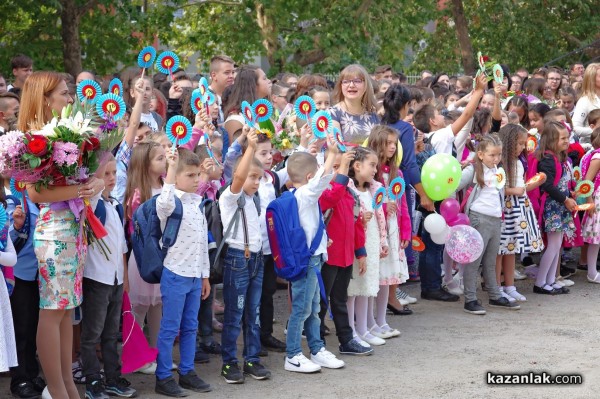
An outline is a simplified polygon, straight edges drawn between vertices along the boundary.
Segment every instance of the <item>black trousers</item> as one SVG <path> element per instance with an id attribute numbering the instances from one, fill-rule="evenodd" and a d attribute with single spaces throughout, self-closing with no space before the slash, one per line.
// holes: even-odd
<path id="1" fill-rule="evenodd" d="M 31 380 L 38 376 L 40 370 L 36 356 L 37 347 L 36 344 L 36 337 L 39 318 L 39 301 L 40 301 L 38 284 L 37 280 L 31 281 L 23 280 L 15 277 L 15 283 L 13 292 L 10 298 L 15 333 L 17 356 L 19 365 L 10 369 L 11 377 L 11 389 L 16 388 L 20 384 Z M 5 284 L 2 280 L 0 283 Z"/>
<path id="2" fill-rule="evenodd" d="M 321 273 L 333 319 L 339 343 L 344 344 L 352 340 L 353 336 L 349 321 L 347 306 L 347 301 L 348 297 L 347 293 L 350 280 L 352 277 L 352 266 L 344 267 L 333 266 L 326 263 L 322 266 Z M 321 301 L 321 308 L 319 315 L 321 322 L 321 337 L 325 342 L 323 329 L 325 316 L 327 312 L 327 308 L 322 298 Z"/>
<path id="3" fill-rule="evenodd" d="M 277 289 L 277 276 L 275 271 L 275 267 L 272 255 L 263 255 L 264 266 L 264 270 L 260 309 L 261 338 L 265 338 L 271 336 L 273 333 L 273 325 L 274 311 L 273 296 Z"/>

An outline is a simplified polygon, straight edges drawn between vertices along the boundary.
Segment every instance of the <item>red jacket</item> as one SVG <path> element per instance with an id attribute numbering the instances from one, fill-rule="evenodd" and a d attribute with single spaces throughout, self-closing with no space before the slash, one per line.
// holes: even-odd
<path id="1" fill-rule="evenodd" d="M 353 264 L 355 257 L 360 258 L 366 256 L 365 241 L 365 232 L 362 219 L 362 213 L 356 221 L 354 218 L 354 205 L 355 203 L 353 195 L 349 192 L 347 187 L 349 180 L 347 176 L 338 174 L 332 182 L 332 187 L 324 191 L 319 199 L 319 203 L 323 212 L 329 209 L 333 210 L 327 229 L 327 234 L 332 243 L 328 248 L 328 257 L 327 264 L 342 267 L 347 267 Z"/>

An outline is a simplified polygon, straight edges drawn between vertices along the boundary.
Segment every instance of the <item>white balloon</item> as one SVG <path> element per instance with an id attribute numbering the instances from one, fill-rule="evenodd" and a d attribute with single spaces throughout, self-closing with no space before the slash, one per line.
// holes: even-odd
<path id="1" fill-rule="evenodd" d="M 430 236 L 432 241 L 437 244 L 441 245 L 445 244 L 447 240 L 450 233 L 450 228 L 446 225 L 444 230 L 440 233 L 436 234 L 431 234 Z"/>
<path id="2" fill-rule="evenodd" d="M 442 233 L 448 227 L 446 222 L 444 218 L 439 214 L 433 213 L 426 217 L 424 221 L 424 229 L 432 235 L 436 235 Z"/>

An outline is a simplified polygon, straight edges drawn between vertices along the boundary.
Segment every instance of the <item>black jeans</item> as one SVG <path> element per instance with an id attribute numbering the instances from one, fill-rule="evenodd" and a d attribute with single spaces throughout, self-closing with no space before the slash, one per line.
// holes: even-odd
<path id="1" fill-rule="evenodd" d="M 352 277 L 352 266 L 344 267 L 333 266 L 326 263 L 322 267 L 321 273 L 327 297 L 329 298 L 329 303 L 338 339 L 341 344 L 345 344 L 354 338 L 349 322 L 347 303 L 348 296 L 347 294 L 349 282 Z M 327 312 L 327 307 L 321 297 L 321 309 L 319 313 L 322 328 L 324 325 L 324 319 Z M 321 337 L 325 343 L 324 331 L 321 327 Z"/>
<path id="2" fill-rule="evenodd" d="M 277 289 L 277 276 L 275 271 L 275 267 L 272 255 L 263 255 L 264 267 L 264 271 L 262 289 L 260 308 L 260 316 L 261 338 L 265 338 L 271 336 L 273 333 L 273 325 L 274 311 L 273 296 Z"/>
<path id="3" fill-rule="evenodd" d="M 101 342 L 101 348 L 105 375 L 107 380 L 114 380 L 121 376 L 121 369 L 117 347 L 117 342 L 119 331 L 119 322 L 122 308 L 123 290 L 123 284 L 117 285 L 116 279 L 114 285 L 107 285 L 88 278 L 83 278 L 83 295 L 84 299 L 81 306 L 83 314 L 81 325 L 81 350 L 82 370 L 89 382 L 100 377 L 100 364 L 96 352 L 96 344 Z"/>
<path id="4" fill-rule="evenodd" d="M 216 289 L 213 287 L 211 287 L 210 295 L 205 299 L 201 299 L 201 303 L 200 308 L 198 314 L 198 342 L 208 345 L 210 345 L 214 342 L 212 322 L 213 318 L 213 301 Z"/>
<path id="5" fill-rule="evenodd" d="M 39 366 L 36 357 L 36 337 L 39 318 L 39 301 L 40 301 L 38 284 L 37 280 L 31 281 L 23 280 L 15 277 L 15 283 L 13 292 L 10 299 L 15 335 L 18 366 L 10 368 L 11 378 L 11 389 L 15 388 L 21 383 L 30 381 L 38 376 L 39 372 Z"/>

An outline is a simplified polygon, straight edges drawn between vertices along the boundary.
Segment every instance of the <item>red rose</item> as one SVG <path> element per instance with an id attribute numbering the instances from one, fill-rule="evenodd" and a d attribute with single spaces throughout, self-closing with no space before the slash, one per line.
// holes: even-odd
<path id="1" fill-rule="evenodd" d="M 490 58 L 486 55 L 485 55 L 482 57 L 484 62 L 489 62 L 490 60 Z"/>
<path id="2" fill-rule="evenodd" d="M 47 154 L 48 150 L 48 140 L 45 136 L 39 135 L 31 135 L 28 143 L 27 144 L 27 152 L 37 157 L 42 157 Z"/>
<path id="3" fill-rule="evenodd" d="M 98 138 L 94 137 L 91 137 L 85 141 L 83 145 L 83 152 L 92 151 L 93 151 L 100 148 L 100 142 Z"/>

